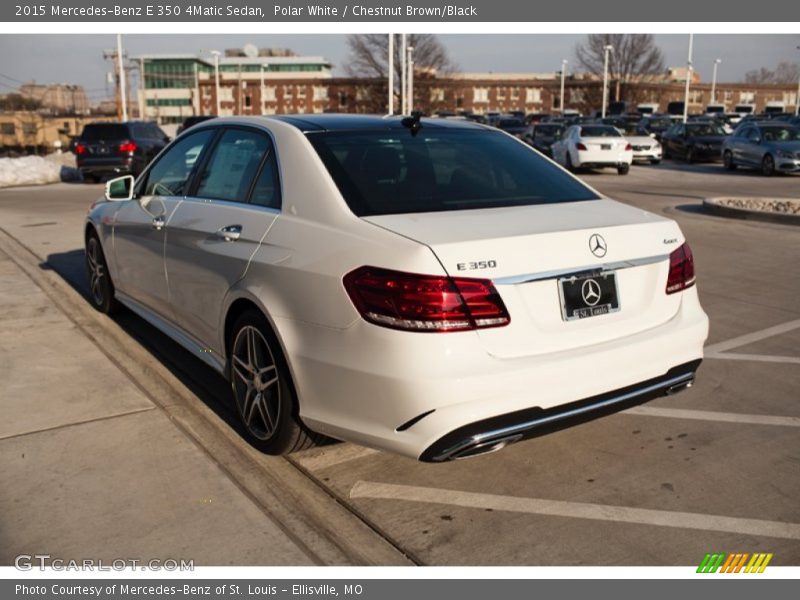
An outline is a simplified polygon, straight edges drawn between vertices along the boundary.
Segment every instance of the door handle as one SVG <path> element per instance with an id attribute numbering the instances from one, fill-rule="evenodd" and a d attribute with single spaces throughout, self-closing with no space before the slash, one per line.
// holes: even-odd
<path id="1" fill-rule="evenodd" d="M 164 227 L 165 223 L 163 216 L 158 216 L 153 218 L 152 223 L 152 227 L 158 231 L 159 231 Z"/>
<path id="2" fill-rule="evenodd" d="M 220 228 L 216 233 L 216 236 L 227 241 L 231 242 L 235 241 L 239 239 L 241 235 L 242 227 L 241 225 L 231 225 Z"/>

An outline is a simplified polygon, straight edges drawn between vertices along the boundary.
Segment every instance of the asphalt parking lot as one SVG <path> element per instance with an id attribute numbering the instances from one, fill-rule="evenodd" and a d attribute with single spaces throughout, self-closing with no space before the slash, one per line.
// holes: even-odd
<path id="1" fill-rule="evenodd" d="M 126 312 L 114 318 L 142 372 L 159 367 L 172 373 L 191 407 L 231 432 L 222 439 L 206 439 L 201 427 L 192 431 L 192 440 L 218 461 L 227 480 L 247 490 L 265 469 L 286 474 L 288 487 L 307 481 L 323 523 L 326 501 L 362 525 L 363 544 L 393 549 L 413 563 L 435 565 L 697 565 L 706 552 L 772 552 L 774 565 L 800 565 L 800 253 L 800 227 L 704 215 L 699 206 L 705 196 L 734 195 L 800 197 L 800 176 L 766 178 L 744 171 L 726 173 L 719 164 L 686 165 L 667 161 L 658 166 L 635 166 L 624 178 L 612 171 L 581 174 L 588 183 L 610 197 L 678 220 L 695 254 L 700 298 L 712 324 L 704 361 L 694 388 L 680 395 L 659 399 L 642 407 L 510 447 L 497 454 L 433 466 L 346 443 L 334 443 L 286 458 L 259 457 L 248 470 L 238 470 L 225 463 L 235 451 L 252 455 L 235 432 L 236 427 L 225 381 L 136 316 Z M 0 227 L 69 285 L 85 294 L 81 226 L 90 202 L 103 192 L 100 185 L 57 184 L 43 187 L 0 190 Z M 239 507 L 231 526 L 250 532 L 262 513 Z M 63 475 L 46 466 L 26 476 L 43 479 L 36 489 Z M 227 558 L 206 547 L 202 558 L 209 564 L 225 564 Z M 106 317 L 84 325 L 99 341 Z M 158 427 L 152 435 L 186 435 L 185 429 L 170 432 Z M 16 441 L 16 435 L 0 436 L 0 449 Z M 260 496 L 250 491 L 248 501 L 258 505 Z M 16 525 L 5 521 L 0 529 L 8 531 Z M 388 551 L 374 561 L 391 561 Z M 214 528 L 206 532 L 213 543 Z"/>

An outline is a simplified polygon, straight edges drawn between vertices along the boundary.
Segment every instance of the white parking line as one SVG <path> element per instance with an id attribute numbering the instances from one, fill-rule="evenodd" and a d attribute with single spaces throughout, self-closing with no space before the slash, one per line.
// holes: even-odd
<path id="1" fill-rule="evenodd" d="M 749 519 L 706 514 L 634 508 L 619 506 L 487 494 L 423 487 L 359 481 L 351 489 L 350 498 L 360 498 L 398 500 L 472 508 L 500 510 L 512 512 L 649 525 L 654 526 L 711 531 L 766 537 L 800 540 L 800 524 L 756 519 Z"/>
<path id="2" fill-rule="evenodd" d="M 800 364 L 800 357 L 795 357 L 771 355 L 746 354 L 738 353 L 729 353 L 717 353 L 705 354 L 705 358 L 709 359 L 732 360 L 779 363 L 796 364 Z"/>
<path id="3" fill-rule="evenodd" d="M 762 330 L 743 335 L 726 341 L 721 342 L 705 347 L 705 354 L 718 354 L 722 352 L 746 345 L 800 328 L 800 318 Z"/>
<path id="4" fill-rule="evenodd" d="M 645 416 L 710 421 L 760 425 L 781 426 L 800 427 L 800 417 L 760 415 L 735 413 L 719 412 L 685 409 L 663 408 L 651 406 L 639 406 L 625 410 L 620 414 L 628 414 Z"/>

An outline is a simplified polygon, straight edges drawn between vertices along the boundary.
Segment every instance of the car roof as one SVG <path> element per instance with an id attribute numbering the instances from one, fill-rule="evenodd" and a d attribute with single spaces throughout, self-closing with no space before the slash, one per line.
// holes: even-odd
<path id="1" fill-rule="evenodd" d="M 327 114 L 291 115 L 274 115 L 266 117 L 256 117 L 265 121 L 278 120 L 306 132 L 401 129 L 405 128 L 402 124 L 403 116 L 358 115 L 350 114 Z M 465 129 L 478 130 L 487 128 L 480 124 L 467 120 L 454 120 L 430 118 L 422 118 L 421 122 L 424 128 L 439 129 Z"/>

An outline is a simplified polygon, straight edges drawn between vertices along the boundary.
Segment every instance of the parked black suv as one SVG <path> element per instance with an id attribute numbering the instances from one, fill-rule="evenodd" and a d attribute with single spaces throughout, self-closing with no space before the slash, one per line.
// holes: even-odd
<path id="1" fill-rule="evenodd" d="M 74 147 L 78 167 L 85 181 L 98 182 L 102 176 L 115 176 L 125 174 L 139 175 L 145 167 L 169 142 L 169 138 L 154 122 L 138 121 L 121 122 L 100 122 L 90 123 L 85 126 Z"/>

